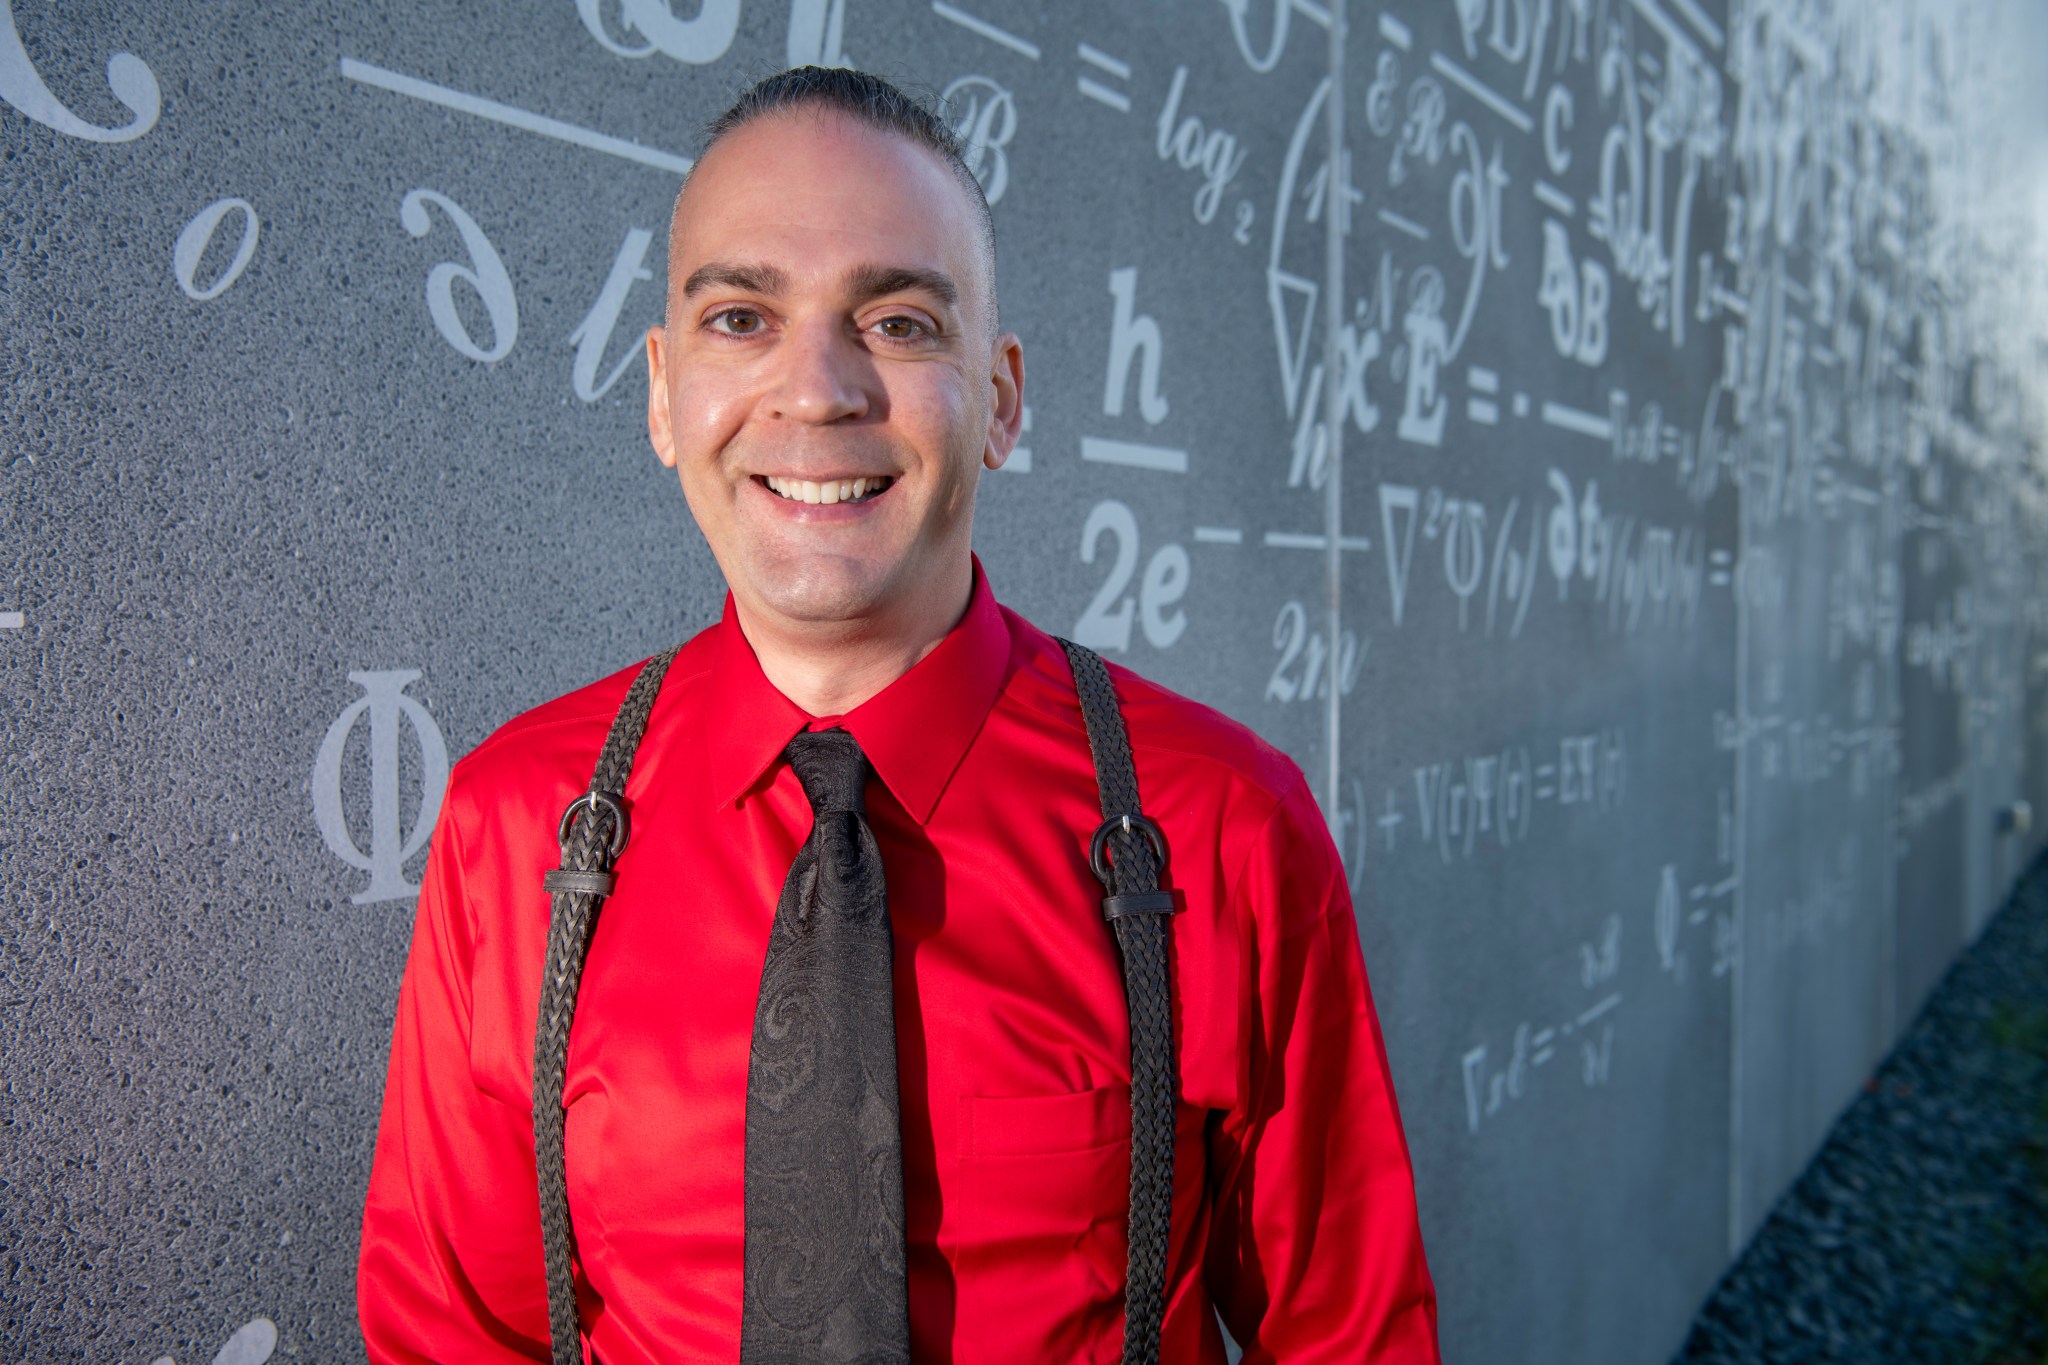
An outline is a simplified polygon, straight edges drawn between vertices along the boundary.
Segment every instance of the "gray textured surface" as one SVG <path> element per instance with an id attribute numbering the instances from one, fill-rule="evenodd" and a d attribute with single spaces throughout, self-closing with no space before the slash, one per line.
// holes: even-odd
<path id="1" fill-rule="evenodd" d="M 1677 1359 L 1707 1365 L 1872 1365 L 1932 1361 L 1977 1365 L 2036 1365 L 2048 1348 L 2048 872 L 2038 863 L 1987 929 L 1939 983 L 1901 1041 L 1843 1115 L 1827 1143 L 1714 1291 Z"/>
<path id="2" fill-rule="evenodd" d="M 2021 6 L 1650 0 L 1020 5 L 747 0 L 730 41 L 677 55 L 616 56 L 567 2 L 524 7 L 1 4 L 21 43 L 0 49 L 0 602 L 1 828 L 0 1343 L 30 1360 L 211 1360 L 353 1357 L 354 1240 L 411 906 L 342 854 L 386 866 L 434 805 L 413 704 L 455 756 L 522 708 L 654 651 L 711 621 L 723 588 L 673 484 L 646 449 L 640 366 L 587 400 L 658 314 L 671 172 L 447 105 L 456 91 L 682 156 L 738 86 L 795 56 L 846 56 L 983 114 L 1006 318 L 1027 346 L 1030 456 L 984 482 L 978 544 L 999 593 L 1030 617 L 1246 720 L 1303 763 L 1343 846 L 1412 1148 L 1451 1362 L 1665 1360 L 1700 1302 L 2039 842 L 1994 831 L 2015 796 L 2048 810 L 2038 259 L 2040 34 Z M 436 266 L 476 267 L 450 203 L 475 224 L 516 299 L 516 334 L 459 283 L 448 334 L 429 309 Z M 109 91 L 109 57 L 126 51 L 151 72 L 162 109 L 139 137 L 94 140 L 133 118 Z M 181 233 L 229 196 L 257 218 L 254 251 L 224 288 L 246 220 L 232 209 L 178 267 Z M 615 4 L 592 5 L 610 45 L 633 45 Z M 585 326 L 616 273 L 624 302 Z"/>

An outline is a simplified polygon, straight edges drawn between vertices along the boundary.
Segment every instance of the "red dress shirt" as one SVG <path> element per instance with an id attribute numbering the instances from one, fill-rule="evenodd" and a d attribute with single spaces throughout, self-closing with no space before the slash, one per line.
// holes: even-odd
<path id="1" fill-rule="evenodd" d="M 1129 1165 L 1128 1032 L 1120 968 L 1086 852 L 1101 811 L 1073 681 L 1057 643 L 995 601 L 977 564 L 971 606 L 957 627 L 904 677 L 841 718 L 874 766 L 867 811 L 884 858 L 893 930 L 912 1352 L 917 1362 L 1114 1362 L 1121 1344 Z M 1435 1299 L 1419 1236 L 1412 1175 L 1341 867 L 1300 769 L 1242 726 L 1114 666 L 1146 809 L 1169 841 L 1165 884 L 1185 906 L 1170 927 L 1181 1093 L 1162 1361 L 1222 1363 L 1217 1308 L 1250 1362 L 1436 1362 Z M 744 1099 L 758 985 L 773 906 L 812 814 L 781 748 L 812 719 L 766 680 L 728 602 L 723 620 L 686 644 L 665 680 L 625 793 L 634 823 L 589 953 L 567 1061 L 566 1157 L 585 1333 L 604 1365 L 737 1359 L 742 1296 Z M 359 1312 L 373 1361 L 545 1360 L 548 1334 L 531 1128 L 531 1061 L 558 816 L 580 790 L 637 666 L 535 709 L 506 725 L 455 766 L 434 838 L 400 997 L 360 1251 Z"/>

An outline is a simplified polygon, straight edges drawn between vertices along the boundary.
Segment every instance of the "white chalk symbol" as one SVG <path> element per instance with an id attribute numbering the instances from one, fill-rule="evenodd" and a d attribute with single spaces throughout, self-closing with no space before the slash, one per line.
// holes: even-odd
<path id="1" fill-rule="evenodd" d="M 129 123 L 111 129 L 87 122 L 68 109 L 43 82 L 28 55 L 13 18 L 11 0 L 0 0 L 0 99 L 29 118 L 64 135 L 91 142 L 121 144 L 144 136 L 156 125 L 163 105 L 159 83 L 146 62 L 129 52 L 115 52 L 107 62 L 107 83 L 112 94 L 133 116 Z"/>
<path id="2" fill-rule="evenodd" d="M 270 1319 L 259 1317 L 246 1324 L 235 1332 L 213 1357 L 210 1365 L 263 1365 L 271 1358 L 278 1340 L 278 1330 Z M 161 1355 L 151 1365 L 178 1365 L 173 1357 Z"/>
<path id="3" fill-rule="evenodd" d="M 1037 45 L 1015 35 L 980 17 L 941 0 L 933 0 L 931 8 L 935 15 L 985 39 L 1033 61 L 1041 60 L 1041 52 Z"/>
<path id="4" fill-rule="evenodd" d="M 1130 113 L 1131 103 L 1128 95 L 1086 74 L 1077 77 L 1077 88 L 1082 95 L 1121 113 Z M 1097 71 L 1120 82 L 1128 82 L 1132 73 L 1131 67 L 1124 62 L 1086 43 L 1079 43 L 1077 53 L 1082 61 Z"/>
<path id="5" fill-rule="evenodd" d="M 657 52 L 689 65 L 708 65 L 724 56 L 736 36 L 741 6 L 740 0 L 701 0 L 695 7 L 698 13 L 687 19 L 678 18 L 667 0 L 617 0 L 623 28 L 629 33 L 637 33 L 646 41 L 634 47 L 609 35 L 602 14 L 604 0 L 576 0 L 578 12 L 589 32 L 605 50 L 624 58 L 647 58 Z M 802 27 L 800 14 L 792 12 L 792 48 L 801 48 L 794 32 Z"/>
<path id="6" fill-rule="evenodd" d="M 843 48 L 843 33 L 845 0 L 792 0 L 790 27 L 785 49 L 787 64 L 792 67 L 811 65 L 837 67 L 856 65 Z"/>
<path id="7" fill-rule="evenodd" d="M 422 673 L 412 670 L 350 671 L 348 679 L 363 688 L 364 694 L 342 710 L 328 728 L 313 764 L 310 788 L 316 823 L 327 847 L 348 866 L 370 873 L 370 885 L 350 898 L 357 905 L 413 897 L 419 888 L 404 878 L 404 863 L 428 841 L 450 771 L 445 744 L 438 726 L 423 706 L 403 690 Z M 343 765 L 351 732 L 367 712 L 371 723 L 368 750 L 371 827 L 370 851 L 364 852 L 355 843 L 343 804 Z M 420 748 L 420 796 L 412 829 L 403 829 L 399 787 L 398 731 L 401 720 L 412 728 Z"/>
<path id="8" fill-rule="evenodd" d="M 339 73 L 346 79 L 408 97 L 678 175 L 688 174 L 692 159 L 607 134 L 344 56 L 339 63 Z"/>

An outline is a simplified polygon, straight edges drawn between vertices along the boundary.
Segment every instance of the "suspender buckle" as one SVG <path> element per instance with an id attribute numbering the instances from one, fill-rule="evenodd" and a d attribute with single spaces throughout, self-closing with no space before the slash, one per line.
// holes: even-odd
<path id="1" fill-rule="evenodd" d="M 630 830 L 630 821 L 623 804 L 623 795 L 594 788 L 571 801 L 564 811 L 558 824 L 557 842 L 566 849 L 572 825 L 581 810 L 587 808 L 594 817 L 601 808 L 610 811 L 612 821 L 608 861 L 615 861 L 627 842 Z"/>
<path id="2" fill-rule="evenodd" d="M 1089 856 L 1090 864 L 1095 876 L 1108 888 L 1111 884 L 1111 865 L 1106 856 L 1112 834 L 1142 832 L 1150 843 L 1157 863 L 1162 871 L 1166 861 L 1166 847 L 1163 836 L 1155 824 L 1142 814 L 1124 814 L 1106 819 L 1092 837 Z"/>

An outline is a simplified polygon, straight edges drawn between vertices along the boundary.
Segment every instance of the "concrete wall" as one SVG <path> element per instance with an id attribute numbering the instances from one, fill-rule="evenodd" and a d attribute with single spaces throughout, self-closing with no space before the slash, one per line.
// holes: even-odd
<path id="1" fill-rule="evenodd" d="M 660 313 L 665 215 L 699 127 L 748 79 L 794 61 L 850 62 L 925 86 L 967 131 L 1002 234 L 1001 292 L 1030 364 L 1026 448 L 983 486 L 979 547 L 999 593 L 1024 613 L 1251 723 L 1309 771 L 1344 853 L 1412 1146 L 1451 1362 L 1656 1362 L 2037 842 L 1997 827 L 2013 800 L 2048 801 L 2048 622 L 2043 605 L 2040 31 L 2021 4 L 1822 0 L 1187 0 L 1063 6 L 971 0 L 552 0 L 538 4 L 0 3 L 0 715 L 0 1048 L 0 1335 L 10 1359 L 351 1360 L 355 1237 L 413 897 L 447 762 L 520 709 L 650 653 L 714 619 L 723 588 L 673 483 L 645 447 L 638 333 Z"/>

